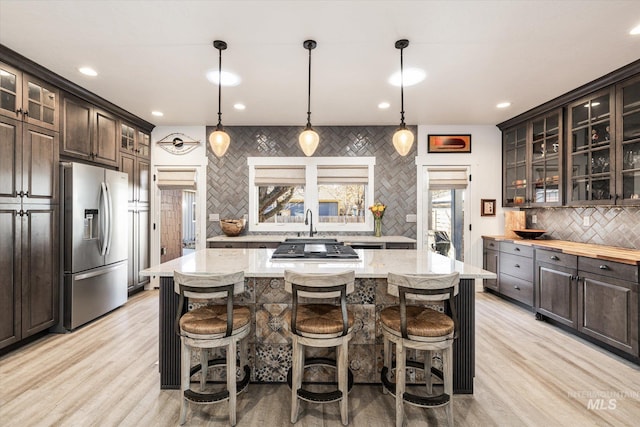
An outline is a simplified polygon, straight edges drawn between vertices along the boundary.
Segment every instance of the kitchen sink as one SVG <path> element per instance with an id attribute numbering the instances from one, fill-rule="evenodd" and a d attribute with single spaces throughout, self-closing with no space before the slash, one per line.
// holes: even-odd
<path id="1" fill-rule="evenodd" d="M 335 239 L 307 238 L 288 238 L 278 246 L 272 256 L 272 259 L 328 259 L 332 260 L 341 259 L 359 259 L 358 255 L 352 247 L 346 246 Z"/>

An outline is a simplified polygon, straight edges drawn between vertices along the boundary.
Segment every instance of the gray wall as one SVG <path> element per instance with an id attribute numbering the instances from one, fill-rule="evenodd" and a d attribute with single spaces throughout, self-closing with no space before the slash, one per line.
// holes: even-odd
<path id="1" fill-rule="evenodd" d="M 399 235 L 416 238 L 416 223 L 405 223 L 406 214 L 416 214 L 416 172 L 415 159 L 417 143 L 417 137 L 411 152 L 405 157 L 399 156 L 392 145 L 392 136 L 395 130 L 395 126 L 322 126 L 314 128 L 320 136 L 319 146 L 314 156 L 321 157 L 352 157 L 375 156 L 375 201 L 379 201 L 389 206 L 383 219 L 383 235 Z M 231 144 L 225 156 L 217 158 L 207 146 L 207 154 L 209 161 L 207 173 L 207 213 L 219 213 L 221 218 L 239 218 L 248 213 L 248 174 L 247 157 L 304 157 L 298 143 L 298 136 L 303 126 L 231 126 L 225 128 L 231 139 Z M 207 222 L 207 236 L 220 235 L 221 231 L 218 222 Z M 206 130 L 208 137 L 215 127 L 209 125 Z M 417 127 L 409 127 L 417 136 Z"/>
<path id="2" fill-rule="evenodd" d="M 551 238 L 586 243 L 602 244 L 636 249 L 640 249 L 640 208 L 634 207 L 578 207 L 570 208 L 526 209 L 527 227 L 547 230 L 546 237 Z M 584 216 L 590 216 L 591 226 L 582 225 Z M 537 214 L 537 223 L 532 225 L 531 218 L 533 214 Z"/>

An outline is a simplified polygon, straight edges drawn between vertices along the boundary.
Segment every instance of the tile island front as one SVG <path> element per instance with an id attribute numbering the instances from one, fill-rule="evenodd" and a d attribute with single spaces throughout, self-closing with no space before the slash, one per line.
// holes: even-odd
<path id="1" fill-rule="evenodd" d="M 495 279 L 495 274 L 467 264 L 447 258 L 430 251 L 420 250 L 380 250 L 358 249 L 359 260 L 326 261 L 322 260 L 270 260 L 275 249 L 204 249 L 144 270 L 140 274 L 160 277 L 159 320 L 159 359 L 162 389 L 179 388 L 179 337 L 174 331 L 178 297 L 174 292 L 173 279 L 174 270 L 185 273 L 224 273 L 244 271 L 246 290 L 235 302 L 250 307 L 252 314 L 252 330 L 249 343 L 249 357 L 253 382 L 284 382 L 291 363 L 291 346 L 283 315 L 291 308 L 291 296 L 284 291 L 283 277 L 285 269 L 311 273 L 323 273 L 354 270 L 356 278 L 356 291 L 348 297 L 348 303 L 356 318 L 356 331 L 349 347 L 349 362 L 356 383 L 379 383 L 382 358 L 382 338 L 379 329 L 378 314 L 383 308 L 397 303 L 397 299 L 387 294 L 386 276 L 390 272 L 405 274 L 444 274 L 456 271 L 460 273 L 460 291 L 457 301 L 460 324 L 460 335 L 454 344 L 454 393 L 473 393 L 474 364 L 475 280 Z"/>

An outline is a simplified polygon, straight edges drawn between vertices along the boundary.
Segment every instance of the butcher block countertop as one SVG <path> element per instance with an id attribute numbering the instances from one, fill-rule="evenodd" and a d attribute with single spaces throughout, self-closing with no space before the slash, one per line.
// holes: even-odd
<path id="1" fill-rule="evenodd" d="M 553 250 L 568 254 L 593 258 L 617 262 L 633 265 L 640 265 L 640 250 L 595 244 L 580 243 L 560 240 L 551 240 L 509 238 L 504 236 L 483 236 L 483 238 L 499 241 L 508 241 L 517 244 Z"/>

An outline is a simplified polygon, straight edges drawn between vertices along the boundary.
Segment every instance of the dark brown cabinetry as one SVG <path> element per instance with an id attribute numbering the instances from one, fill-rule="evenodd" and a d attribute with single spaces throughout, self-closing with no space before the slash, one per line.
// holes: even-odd
<path id="1" fill-rule="evenodd" d="M 616 163 L 621 166 L 617 167 L 616 182 L 616 192 L 618 204 L 640 204 L 640 76 L 620 84 L 617 88 L 616 97 L 617 101 L 616 108 L 617 113 L 616 128 L 616 138 L 619 149 L 616 155 Z"/>
<path id="2" fill-rule="evenodd" d="M 503 134 L 503 206 L 517 206 L 528 207 L 549 206 L 640 205 L 640 60 L 628 65 L 498 125 Z"/>
<path id="3" fill-rule="evenodd" d="M 611 87 L 574 102 L 567 107 L 569 128 L 569 155 L 567 160 L 568 184 L 567 203 L 572 205 L 589 204 L 613 204 L 615 192 L 615 145 L 612 139 L 615 130 L 613 121 L 614 109 L 614 89 Z"/>
<path id="4" fill-rule="evenodd" d="M 140 271 L 150 266 L 149 230 L 150 222 L 150 163 L 149 159 L 150 149 L 150 135 L 122 122 L 120 126 L 120 170 L 127 173 L 129 177 L 128 216 L 129 227 L 128 286 L 129 291 L 133 291 L 142 287 L 149 281 L 148 277 L 138 275 Z"/>
<path id="5" fill-rule="evenodd" d="M 117 118 L 109 113 L 100 109 L 81 99 L 68 94 L 64 94 L 62 105 L 62 140 L 61 155 L 98 163 L 109 166 L 118 166 L 118 139 L 119 131 Z"/>
<path id="6" fill-rule="evenodd" d="M 530 247 L 523 246 L 508 242 L 500 242 L 499 284 L 499 293 L 522 303 L 528 306 L 533 306 L 533 249 Z"/>
<path id="7" fill-rule="evenodd" d="M 537 312 L 573 328 L 577 327 L 578 314 L 577 291 L 577 256 L 547 250 L 535 249 L 536 267 L 535 306 Z"/>
<path id="8" fill-rule="evenodd" d="M 8 116 L 0 116 L 0 227 L 0 312 L 0 349 L 56 324 L 58 318 L 58 288 L 59 284 L 58 241 L 58 133 Z"/>
<path id="9" fill-rule="evenodd" d="M 529 121 L 504 130 L 503 136 L 503 206 L 557 206 L 562 204 L 562 154 L 563 150 L 562 111 L 558 109 Z"/>
<path id="10" fill-rule="evenodd" d="M 498 275 L 499 271 L 499 242 L 492 240 L 484 239 L 483 244 L 483 268 Z M 495 279 L 484 279 L 483 284 L 484 287 L 499 292 L 499 282 L 497 278 Z"/>
<path id="11" fill-rule="evenodd" d="M 41 81 L 6 64 L 0 62 L 0 115 L 15 119 L 50 130 L 58 131 L 59 102 L 58 97 L 59 91 L 53 86 Z"/>
<path id="12" fill-rule="evenodd" d="M 635 266 L 583 257 L 578 257 L 578 308 L 579 316 L 577 328 L 581 332 L 598 340 L 635 356 L 639 356 L 638 337 L 639 316 L 638 311 L 638 266 Z"/>

